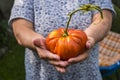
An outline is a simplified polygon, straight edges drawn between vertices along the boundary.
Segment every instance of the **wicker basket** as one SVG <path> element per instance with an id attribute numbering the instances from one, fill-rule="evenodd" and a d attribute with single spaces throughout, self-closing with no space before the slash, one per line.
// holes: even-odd
<path id="1" fill-rule="evenodd" d="M 99 54 L 100 52 L 99 57 L 99 65 L 102 66 L 109 66 L 114 64 L 118 62 L 119 60 L 120 62 L 120 34 L 110 31 L 106 37 L 100 42 L 100 45 Z"/>

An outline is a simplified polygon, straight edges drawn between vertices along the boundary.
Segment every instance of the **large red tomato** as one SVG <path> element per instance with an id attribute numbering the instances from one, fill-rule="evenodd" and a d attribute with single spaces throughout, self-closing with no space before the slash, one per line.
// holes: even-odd
<path id="1" fill-rule="evenodd" d="M 78 55 L 83 53 L 85 51 L 86 47 L 87 36 L 86 36 L 85 32 L 81 31 L 83 30 L 72 29 L 68 29 L 68 34 L 67 36 L 64 32 L 64 28 L 59 28 L 61 29 L 54 30 L 47 36 L 46 41 L 46 48 L 50 51 L 60 56 L 61 60 L 68 60 L 70 58 L 78 56 Z"/>

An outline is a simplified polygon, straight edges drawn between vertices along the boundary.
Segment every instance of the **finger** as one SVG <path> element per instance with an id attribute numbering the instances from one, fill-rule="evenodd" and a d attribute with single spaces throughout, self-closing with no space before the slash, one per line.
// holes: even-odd
<path id="1" fill-rule="evenodd" d="M 74 58 L 71 58 L 67 61 L 72 64 L 75 63 L 85 60 L 88 56 L 89 55 L 88 52 L 84 52 L 86 53 L 81 54 L 78 56 Z"/>
<path id="2" fill-rule="evenodd" d="M 68 66 L 68 62 L 66 61 L 62 61 L 58 60 L 60 61 L 50 60 L 49 63 L 56 66 L 63 67 L 67 67 Z"/>
<path id="3" fill-rule="evenodd" d="M 55 69 L 56 67 L 56 70 L 62 73 L 65 73 L 66 71 L 66 69 L 61 67 L 57 67 L 56 65 Z"/>
<path id="4" fill-rule="evenodd" d="M 40 57 L 40 58 L 50 60 L 60 60 L 60 57 L 58 55 L 54 54 L 49 51 L 45 49 L 38 48 L 37 50 Z"/>
<path id="5" fill-rule="evenodd" d="M 48 58 L 50 60 L 60 60 L 60 57 L 57 55 L 50 52 L 49 52 L 47 53 L 46 54 L 46 58 Z"/>
<path id="6" fill-rule="evenodd" d="M 42 59 L 53 60 L 60 60 L 60 57 L 57 55 L 53 54 L 49 53 L 51 54 L 46 53 L 46 55 L 44 52 L 42 55 L 41 53 L 41 57 Z"/>

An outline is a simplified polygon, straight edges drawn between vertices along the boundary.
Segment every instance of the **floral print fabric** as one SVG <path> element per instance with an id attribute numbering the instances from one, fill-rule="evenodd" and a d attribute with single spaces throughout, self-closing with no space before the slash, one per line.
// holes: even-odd
<path id="1" fill-rule="evenodd" d="M 52 30 L 57 29 L 60 27 L 65 27 L 68 19 L 68 13 L 76 9 L 85 4 L 89 4 L 89 3 L 98 5 L 103 9 L 108 9 L 112 11 L 114 11 L 110 0 L 15 0 L 11 13 L 11 14 L 9 22 L 11 24 L 13 19 L 19 18 L 23 18 L 33 23 L 36 32 L 43 35 L 45 38 Z M 56 70 L 53 65 L 49 64 L 48 62 L 41 59 L 39 57 L 36 52 L 33 51 L 27 48 L 26 49 L 25 54 L 25 58 L 26 76 L 26 80 L 102 80 L 99 70 L 98 61 L 98 45 L 96 44 L 90 51 L 90 56 L 85 60 L 76 64 L 69 66 L 66 73 L 61 73 L 57 71 Z M 69 28 L 82 29 L 82 30 L 86 29 L 90 25 L 92 18 L 93 14 L 94 14 L 98 11 L 93 11 L 83 14 L 82 13 L 82 11 L 75 13 L 72 18 L 70 23 Z M 81 13 L 82 15 L 80 15 Z"/>

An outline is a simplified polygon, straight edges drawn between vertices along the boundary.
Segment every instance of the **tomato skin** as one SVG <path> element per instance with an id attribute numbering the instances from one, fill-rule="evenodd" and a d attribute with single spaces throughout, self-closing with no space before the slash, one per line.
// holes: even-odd
<path id="1" fill-rule="evenodd" d="M 64 36 L 64 28 L 60 28 L 56 30 L 54 30 L 46 37 L 46 41 L 45 44 L 46 42 L 46 47 L 47 49 L 55 54 L 59 55 L 62 61 L 63 60 L 68 60 L 70 58 L 78 56 L 78 55 L 83 53 L 86 49 L 86 43 L 88 39 L 84 31 L 75 29 L 69 29 L 67 30 L 68 34 L 67 36 Z"/>

